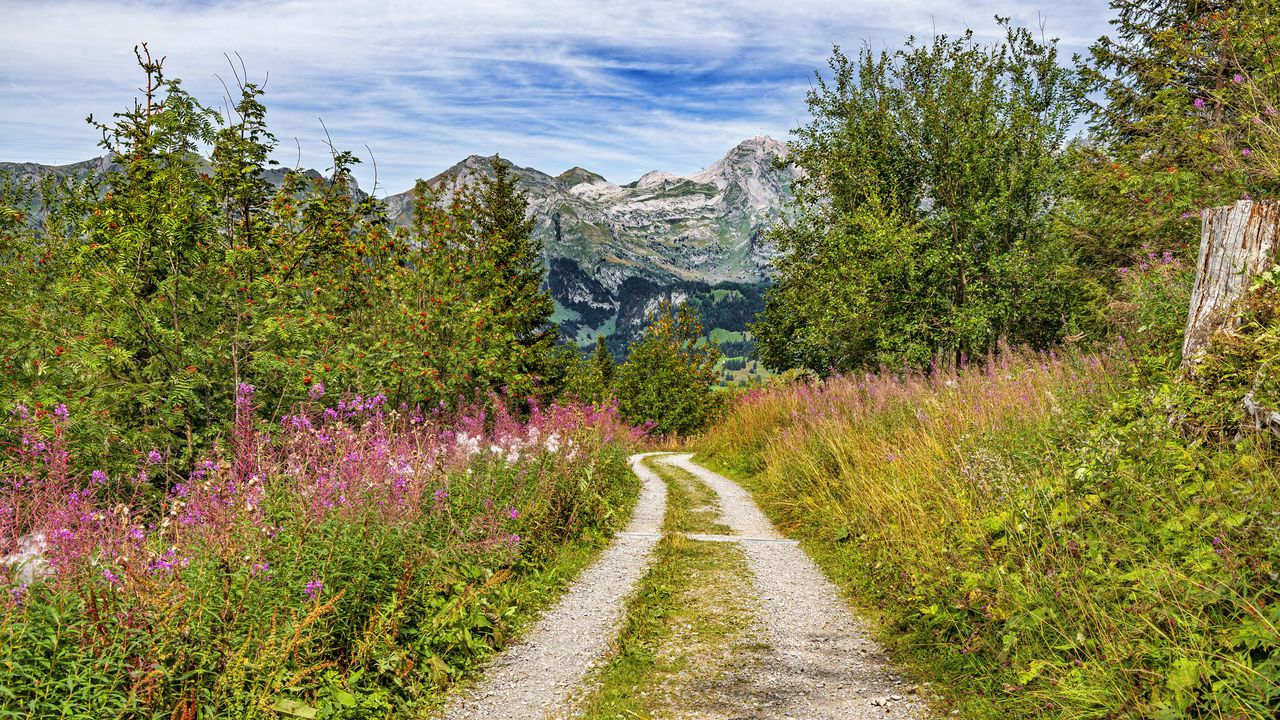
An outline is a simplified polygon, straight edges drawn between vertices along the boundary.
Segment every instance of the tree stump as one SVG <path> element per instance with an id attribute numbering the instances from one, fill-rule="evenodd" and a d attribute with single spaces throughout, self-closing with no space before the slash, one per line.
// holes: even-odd
<path id="1" fill-rule="evenodd" d="M 1268 269 L 1277 262 L 1280 249 L 1280 200 L 1239 200 L 1235 204 L 1206 210 L 1202 216 L 1201 241 L 1195 285 L 1193 289 L 1183 345 L 1182 362 L 1184 367 L 1204 345 L 1212 333 L 1233 320 L 1231 306 L 1245 294 L 1253 276 Z"/>

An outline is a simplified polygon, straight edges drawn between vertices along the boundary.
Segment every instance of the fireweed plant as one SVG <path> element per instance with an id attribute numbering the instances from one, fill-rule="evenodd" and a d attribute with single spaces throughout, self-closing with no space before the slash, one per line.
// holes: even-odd
<path id="1" fill-rule="evenodd" d="M 150 478 L 169 462 L 160 452 L 144 453 L 128 478 L 81 470 L 66 448 L 77 421 L 61 406 L 39 412 L 18 406 L 6 420 L 0 490 L 0 554 L 36 549 L 38 557 L 18 566 L 0 564 L 0 717 L 380 717 L 435 703 L 441 689 L 500 644 L 550 586 L 564 579 L 555 571 L 564 553 L 587 546 L 619 525 L 636 490 L 624 457 L 637 432 L 620 422 L 615 408 L 575 405 L 536 407 L 521 421 L 491 401 L 457 411 L 389 409 L 384 396 L 350 395 L 324 407 L 324 387 L 313 386 L 309 401 L 270 428 L 255 426 L 255 389 L 241 385 L 229 445 L 208 455 L 161 496 Z"/>

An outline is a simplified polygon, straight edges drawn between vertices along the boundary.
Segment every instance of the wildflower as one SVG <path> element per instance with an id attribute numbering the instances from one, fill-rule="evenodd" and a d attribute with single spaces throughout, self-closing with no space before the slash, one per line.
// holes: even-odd
<path id="1" fill-rule="evenodd" d="M 91 474 L 91 483 L 95 485 L 101 485 L 107 482 L 108 476 L 103 470 L 94 470 Z"/>
<path id="2" fill-rule="evenodd" d="M 1246 147 L 1241 152 L 1243 157 L 1249 157 L 1252 153 L 1251 149 Z"/>
<path id="3" fill-rule="evenodd" d="M 107 580 L 111 584 L 119 585 L 120 581 L 119 577 L 113 573 L 110 569 L 104 569 L 102 573 L 103 578 Z"/>
<path id="4" fill-rule="evenodd" d="M 1195 98 L 1193 104 L 1195 108 L 1200 109 L 1204 108 L 1205 104 L 1205 100 L 1202 98 Z"/>
<path id="5" fill-rule="evenodd" d="M 316 401 L 320 399 L 324 396 L 326 390 L 324 384 L 317 382 L 310 387 L 308 391 L 309 400 Z"/>
<path id="6" fill-rule="evenodd" d="M 266 560 L 253 564 L 250 570 L 250 577 L 261 577 L 266 581 L 270 581 L 271 577 L 267 574 L 269 570 L 269 564 Z"/>
<path id="7" fill-rule="evenodd" d="M 15 587 L 10 590 L 10 604 L 13 606 L 21 606 L 24 602 L 28 592 L 28 585 L 24 583 Z"/>
<path id="8" fill-rule="evenodd" d="M 150 465 L 155 465 L 161 463 L 163 460 L 163 455 L 158 450 L 152 449 L 147 455 L 147 463 Z"/>
<path id="9" fill-rule="evenodd" d="M 1245 79 L 1243 75 L 1239 73 L 1237 73 L 1232 77 L 1233 83 L 1238 84 L 1243 83 Z"/>
<path id="10" fill-rule="evenodd" d="M 507 511 L 508 517 L 513 520 L 518 518 L 520 514 L 518 510 L 514 507 L 509 507 Z"/>
<path id="11" fill-rule="evenodd" d="M 318 578 L 314 578 L 305 585 L 305 593 L 310 600 L 316 600 L 323 591 L 323 581 Z"/>
<path id="12" fill-rule="evenodd" d="M 515 534 L 510 534 L 507 539 L 507 543 L 509 547 L 514 547 L 518 546 L 521 541 L 520 535 Z"/>
<path id="13" fill-rule="evenodd" d="M 53 415 L 60 420 L 65 420 L 69 417 L 69 412 L 65 404 L 60 403 L 53 409 Z"/>

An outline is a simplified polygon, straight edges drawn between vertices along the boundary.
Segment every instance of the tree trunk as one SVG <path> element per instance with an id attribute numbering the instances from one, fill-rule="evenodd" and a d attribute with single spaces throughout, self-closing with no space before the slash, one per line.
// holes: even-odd
<path id="1" fill-rule="evenodd" d="M 1233 204 L 1208 210 L 1203 213 L 1199 259 L 1184 338 L 1182 361 L 1184 367 L 1204 345 L 1212 333 L 1232 321 L 1231 306 L 1245 294 L 1253 276 L 1268 269 L 1277 262 L 1280 251 L 1280 201 L 1270 200 L 1259 201 L 1241 200 Z"/>

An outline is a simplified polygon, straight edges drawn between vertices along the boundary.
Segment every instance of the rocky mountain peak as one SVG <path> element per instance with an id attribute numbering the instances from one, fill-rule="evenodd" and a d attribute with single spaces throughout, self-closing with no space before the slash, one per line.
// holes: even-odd
<path id="1" fill-rule="evenodd" d="M 602 176 L 598 174 L 587 170 L 581 167 L 575 166 L 555 177 L 556 179 L 570 187 L 585 183 L 604 183 L 608 181 Z"/>

